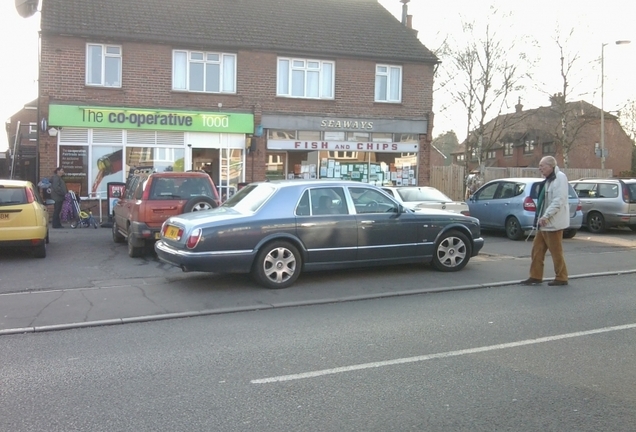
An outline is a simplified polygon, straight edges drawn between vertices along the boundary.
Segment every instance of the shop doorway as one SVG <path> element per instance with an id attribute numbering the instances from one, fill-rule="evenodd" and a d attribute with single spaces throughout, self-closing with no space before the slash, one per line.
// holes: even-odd
<path id="1" fill-rule="evenodd" d="M 244 174 L 243 169 L 244 161 L 243 149 L 192 148 L 192 169 L 206 172 L 210 175 L 217 187 L 221 200 L 224 201 L 231 197 L 238 189 L 239 183 L 243 182 Z"/>

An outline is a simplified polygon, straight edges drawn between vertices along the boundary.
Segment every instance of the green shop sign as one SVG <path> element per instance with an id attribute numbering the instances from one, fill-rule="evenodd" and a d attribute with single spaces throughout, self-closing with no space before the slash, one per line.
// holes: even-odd
<path id="1" fill-rule="evenodd" d="M 107 107 L 95 107 L 71 105 L 50 104 L 48 125 L 64 127 L 99 128 L 153 130 L 200 132 L 254 133 L 254 114 L 186 111 Z"/>

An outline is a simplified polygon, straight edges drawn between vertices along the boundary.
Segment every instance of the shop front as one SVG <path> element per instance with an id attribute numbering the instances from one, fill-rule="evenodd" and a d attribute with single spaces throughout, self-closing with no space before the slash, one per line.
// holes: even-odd
<path id="1" fill-rule="evenodd" d="M 95 107 L 72 105 L 50 104 L 48 125 L 55 131 L 57 139 L 57 165 L 64 167 L 67 186 L 84 198 L 107 198 L 107 184 L 111 182 L 124 182 L 131 172 L 142 170 L 148 172 L 202 170 L 210 174 L 218 188 L 220 196 L 230 197 L 245 177 L 246 137 L 254 131 L 254 114 L 143 109 L 139 108 Z"/>
<path id="2" fill-rule="evenodd" d="M 420 136 L 427 133 L 427 120 L 359 119 L 343 119 L 303 116 L 277 116 L 263 115 L 262 124 L 267 133 L 266 177 L 271 180 L 283 178 L 326 179 L 345 179 L 380 185 L 418 185 Z"/>

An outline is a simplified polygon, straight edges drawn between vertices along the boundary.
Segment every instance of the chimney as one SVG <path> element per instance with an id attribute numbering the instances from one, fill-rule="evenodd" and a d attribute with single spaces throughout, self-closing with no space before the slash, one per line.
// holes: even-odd
<path id="1" fill-rule="evenodd" d="M 411 15 L 407 15 L 406 26 L 407 28 L 412 29 L 412 20 L 413 16 Z"/>
<path id="2" fill-rule="evenodd" d="M 522 112 L 523 107 L 522 103 L 521 105 L 520 96 L 518 99 L 518 104 L 515 105 L 515 112 L 518 113 Z"/>
<path id="3" fill-rule="evenodd" d="M 409 0 L 401 0 L 399 1 L 403 3 L 402 12 L 402 22 L 401 20 L 402 25 L 406 26 L 410 28 L 412 27 L 408 24 L 409 19 L 408 12 L 408 8 L 407 4 L 411 1 Z"/>

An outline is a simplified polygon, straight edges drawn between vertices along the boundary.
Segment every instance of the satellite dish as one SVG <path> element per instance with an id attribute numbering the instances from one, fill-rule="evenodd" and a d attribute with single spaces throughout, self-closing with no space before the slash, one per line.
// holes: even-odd
<path id="1" fill-rule="evenodd" d="M 16 9 L 19 15 L 24 18 L 27 18 L 35 14 L 38 10 L 39 0 L 15 0 Z"/>

